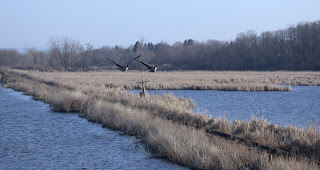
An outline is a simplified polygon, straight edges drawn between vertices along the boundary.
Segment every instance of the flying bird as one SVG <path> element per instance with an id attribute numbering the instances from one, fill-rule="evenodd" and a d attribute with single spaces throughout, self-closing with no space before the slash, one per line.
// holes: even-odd
<path id="1" fill-rule="evenodd" d="M 165 64 L 161 66 L 155 65 L 156 66 L 152 66 L 148 64 L 137 59 L 135 60 L 146 66 L 149 70 L 149 72 L 156 72 L 157 71 L 159 67 L 161 67 L 169 65 L 170 64 Z"/>
<path id="2" fill-rule="evenodd" d="M 114 64 L 120 68 L 120 70 L 125 72 L 126 71 L 127 71 L 129 66 L 132 62 L 140 57 L 141 57 L 141 53 L 140 55 L 131 60 L 126 66 L 121 65 L 110 59 L 106 57 L 107 59 L 114 63 Z"/>
<path id="3" fill-rule="evenodd" d="M 149 72 L 156 72 L 158 68 L 158 66 L 156 65 L 153 67 L 146 63 L 136 59 L 137 61 L 146 66 L 149 70 Z"/>

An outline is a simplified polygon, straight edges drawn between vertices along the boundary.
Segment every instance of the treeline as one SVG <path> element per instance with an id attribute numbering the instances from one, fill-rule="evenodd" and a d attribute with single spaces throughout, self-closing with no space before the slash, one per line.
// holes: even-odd
<path id="1" fill-rule="evenodd" d="M 13 50 L 4 49 L 0 51 L 0 66 L 16 67 L 34 69 L 52 69 L 65 71 L 78 70 L 109 69 L 116 69 L 113 63 L 105 59 L 107 57 L 121 64 L 125 65 L 134 57 L 142 53 L 141 60 L 147 63 L 161 65 L 165 64 L 169 65 L 160 69 L 165 70 L 320 70 L 320 21 L 308 22 L 298 24 L 289 28 L 276 31 L 268 31 L 264 32 L 259 35 L 254 31 L 248 31 L 244 33 L 239 33 L 233 41 L 225 41 L 209 40 L 205 42 L 198 42 L 191 39 L 181 42 L 177 42 L 172 45 L 162 42 L 154 44 L 150 42 L 146 42 L 142 39 L 136 42 L 135 44 L 125 48 L 120 46 L 111 47 L 105 46 L 101 48 L 95 49 L 89 44 L 81 45 L 79 41 L 67 37 L 63 38 L 52 38 L 49 42 L 49 49 L 47 52 L 30 49 L 23 54 Z M 142 69 L 145 68 L 135 61 L 130 67 L 130 69 Z"/>

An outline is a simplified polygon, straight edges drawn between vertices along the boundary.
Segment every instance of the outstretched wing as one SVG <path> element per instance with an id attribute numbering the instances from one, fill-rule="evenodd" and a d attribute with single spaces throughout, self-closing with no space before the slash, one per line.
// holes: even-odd
<path id="1" fill-rule="evenodd" d="M 139 62 L 147 67 L 149 68 L 147 69 L 151 69 L 152 67 L 146 63 L 139 60 L 136 60 Z"/>
<path id="2" fill-rule="evenodd" d="M 136 57 L 127 64 L 128 67 L 132 62 L 140 57 L 141 57 L 142 53 L 140 55 Z"/>
<path id="3" fill-rule="evenodd" d="M 125 67 L 121 65 L 110 59 L 106 57 L 106 58 L 112 62 L 120 68 L 124 68 Z"/>

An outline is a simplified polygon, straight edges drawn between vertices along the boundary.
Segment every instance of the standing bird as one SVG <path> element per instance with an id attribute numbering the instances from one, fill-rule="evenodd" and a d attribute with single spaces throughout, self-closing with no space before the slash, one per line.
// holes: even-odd
<path id="1" fill-rule="evenodd" d="M 141 57 L 141 53 L 140 55 L 136 57 L 132 60 L 125 66 L 121 65 L 110 59 L 106 57 L 106 58 L 112 62 L 120 68 L 120 70 L 125 72 L 126 71 L 127 71 L 129 66 L 132 62 L 140 57 Z"/>

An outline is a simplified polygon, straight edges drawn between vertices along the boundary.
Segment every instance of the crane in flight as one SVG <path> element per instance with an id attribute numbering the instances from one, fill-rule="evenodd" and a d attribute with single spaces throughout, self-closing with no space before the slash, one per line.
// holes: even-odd
<path id="1" fill-rule="evenodd" d="M 140 56 L 141 58 L 141 54 L 139 55 L 130 61 L 126 66 L 118 64 L 118 63 L 106 57 L 106 58 L 112 62 L 117 66 L 119 67 L 121 71 L 125 71 L 124 72 L 128 70 L 129 65 L 135 60 L 137 60 Z"/>

